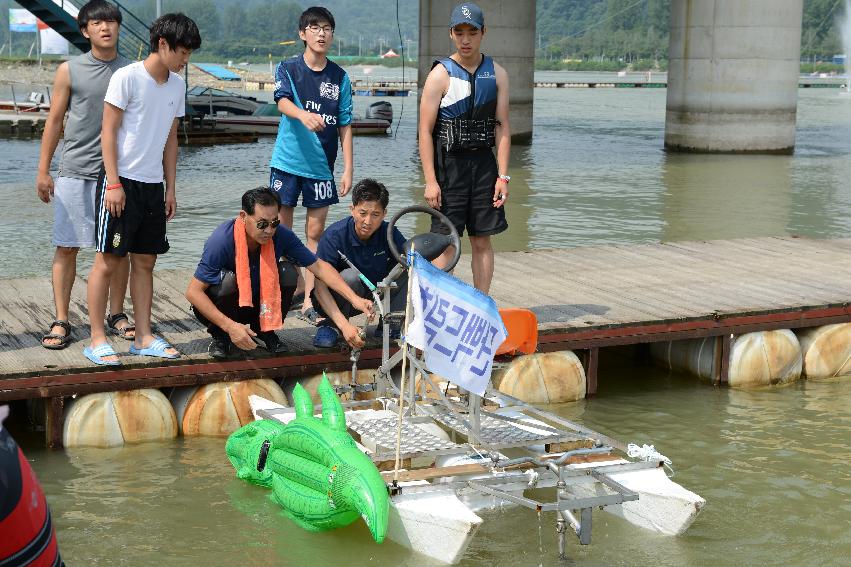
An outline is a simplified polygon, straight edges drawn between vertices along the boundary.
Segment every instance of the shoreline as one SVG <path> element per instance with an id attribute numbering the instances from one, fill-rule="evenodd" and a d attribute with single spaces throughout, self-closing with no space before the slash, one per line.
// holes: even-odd
<path id="1" fill-rule="evenodd" d="M 9 84 L 37 87 L 52 87 L 57 68 L 64 60 L 51 59 L 43 61 L 40 67 L 37 62 L 27 63 L 4 61 L 0 60 L 0 87 Z M 244 81 L 227 81 L 219 80 L 195 67 L 192 61 L 188 66 L 188 83 L 190 87 L 197 86 L 213 87 L 225 90 L 240 90 L 245 81 L 270 80 L 266 73 L 251 72 L 237 68 L 229 68 L 241 76 Z M 186 75 L 183 71 L 180 75 L 185 79 Z"/>
<path id="2" fill-rule="evenodd" d="M 0 61 L 0 84 L 5 83 L 10 83 L 37 86 L 52 86 L 56 70 L 63 61 L 57 60 L 45 60 L 40 66 L 35 61 L 31 64 L 24 64 L 17 62 Z"/>

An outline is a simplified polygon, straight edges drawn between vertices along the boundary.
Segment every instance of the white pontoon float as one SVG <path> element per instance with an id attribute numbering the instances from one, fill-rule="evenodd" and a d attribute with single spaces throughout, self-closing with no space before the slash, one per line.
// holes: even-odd
<path id="1" fill-rule="evenodd" d="M 384 319 L 383 359 L 370 384 L 356 383 L 358 351 L 352 352 L 352 383 L 335 386 L 338 394 L 348 394 L 356 400 L 345 402 L 347 430 L 383 473 L 392 499 L 387 536 L 397 543 L 449 565 L 459 561 L 483 520 L 475 512 L 509 503 L 544 512 L 554 512 L 560 557 L 564 557 L 568 526 L 583 546 L 591 543 L 593 509 L 598 508 L 617 515 L 639 527 L 666 535 L 680 535 L 690 526 L 704 505 L 706 500 L 669 479 L 665 472 L 666 458 L 645 445 L 643 451 L 489 388 L 483 397 L 452 387 L 429 372 L 421 353 L 400 341 L 401 348 L 390 357 L 389 322 L 399 322 L 404 315 L 390 313 L 389 290 L 405 269 L 391 238 L 389 244 L 401 262 L 373 292 Z M 417 250 L 431 260 L 451 243 L 460 251 L 457 234 L 452 227 L 447 237 L 430 233 L 412 238 Z M 294 410 L 254 395 L 249 399 L 255 419 L 274 419 L 286 423 L 295 417 Z M 451 227 L 437 211 L 423 207 L 410 207 L 399 212 L 390 222 L 389 235 L 399 217 L 413 211 L 427 212 Z M 526 490 L 548 489 L 546 502 L 526 495 Z M 390 372 L 402 361 L 402 392 Z M 376 398 L 357 401 L 363 395 Z"/>

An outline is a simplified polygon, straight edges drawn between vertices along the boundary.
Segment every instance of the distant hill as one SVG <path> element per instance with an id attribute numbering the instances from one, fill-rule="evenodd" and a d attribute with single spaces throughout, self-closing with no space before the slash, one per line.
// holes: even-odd
<path id="1" fill-rule="evenodd" d="M 295 1 L 302 9 L 315 5 L 323 6 L 329 9 L 335 17 L 338 37 L 343 37 L 345 42 L 357 41 L 359 36 L 370 39 L 384 37 L 388 39 L 394 36 L 398 45 L 398 34 L 396 22 L 396 0 L 318 0 L 313 2 L 307 1 Z M 416 40 L 418 36 L 418 18 L 419 0 L 399 0 L 399 16 L 403 38 Z M 245 7 L 268 4 L 267 0 L 240 0 L 240 4 Z M 224 10 L 234 0 L 213 0 L 220 10 Z"/>
<path id="2" fill-rule="evenodd" d="M 180 10 L 195 19 L 210 50 L 224 56 L 232 55 L 237 57 L 259 55 L 269 51 L 275 57 L 289 54 L 297 48 L 278 46 L 279 42 L 295 40 L 298 46 L 298 17 L 303 9 L 312 5 L 323 5 L 334 14 L 336 26 L 334 52 L 351 55 L 376 55 L 390 47 L 398 50 L 400 44 L 397 26 L 395 0 L 329 0 L 325 1 L 263 0 L 162 0 L 163 11 Z M 418 0 L 399 0 L 399 19 L 403 40 L 408 39 L 407 47 L 415 49 L 418 35 Z M 124 4 L 147 21 L 155 15 L 155 0 L 123 0 Z"/>
<path id="3" fill-rule="evenodd" d="M 222 57 L 280 57 L 299 50 L 298 42 L 293 46 L 281 46 L 279 42 L 297 39 L 297 17 L 305 7 L 316 4 L 325 5 L 335 16 L 337 28 L 335 52 L 346 55 L 375 55 L 389 47 L 398 49 L 400 44 L 396 15 L 396 0 L 178 0 L 162 0 L 164 11 L 181 10 L 197 20 L 204 38 L 204 52 Z M 566 58 L 620 60 L 663 60 L 667 58 L 670 0 L 537 0 L 536 13 L 538 58 L 559 61 Z M 844 0 L 804 0 L 802 56 L 827 58 L 843 51 L 836 19 L 844 10 Z M 402 42 L 415 53 L 417 44 L 419 0 L 398 0 Z M 5 46 L 2 55 L 8 55 L 8 9 L 20 7 L 12 0 L 0 0 L 0 46 Z M 153 20 L 156 0 L 121 0 L 145 21 Z M 18 34 L 14 37 L 15 55 L 26 54 L 35 34 Z"/>
<path id="4" fill-rule="evenodd" d="M 317 3 L 329 9 L 335 17 L 337 28 L 337 40 L 342 37 L 344 42 L 352 44 L 355 49 L 348 52 L 357 55 L 357 44 L 360 37 L 362 52 L 366 47 L 366 42 L 370 42 L 370 47 L 376 42 L 376 53 L 381 44 L 380 39 L 384 39 L 383 46 L 391 46 L 397 50 L 400 43 L 396 17 L 396 0 L 327 0 Z M 418 36 L 419 0 L 398 0 L 399 10 L 399 24 L 403 41 L 406 39 L 411 40 L 410 47 L 415 49 Z M 304 6 L 316 5 L 316 3 L 299 2 Z"/>
<path id="5" fill-rule="evenodd" d="M 575 57 L 579 58 L 608 57 L 667 58 L 668 33 L 671 0 L 646 0 L 639 2 L 632 0 L 537 0 L 536 20 L 540 58 Z M 829 58 L 836 53 L 842 53 L 843 49 L 837 19 L 844 11 L 845 2 L 841 0 L 803 0 L 802 58 L 817 57 Z"/>

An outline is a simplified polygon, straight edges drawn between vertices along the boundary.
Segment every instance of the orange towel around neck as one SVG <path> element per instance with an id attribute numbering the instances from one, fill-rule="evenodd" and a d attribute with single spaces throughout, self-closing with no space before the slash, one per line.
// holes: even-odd
<path id="1" fill-rule="evenodd" d="M 270 241 L 260 246 L 260 311 L 259 315 L 261 331 L 273 331 L 282 327 L 283 323 L 281 309 L 281 294 L 278 269 L 275 252 L 274 241 Z M 252 289 L 248 250 L 247 237 L 245 223 L 238 217 L 234 224 L 235 264 L 240 307 L 253 307 Z"/>

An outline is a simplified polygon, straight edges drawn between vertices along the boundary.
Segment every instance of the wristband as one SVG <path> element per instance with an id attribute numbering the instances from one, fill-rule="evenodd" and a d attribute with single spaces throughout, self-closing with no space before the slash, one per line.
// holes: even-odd
<path id="1" fill-rule="evenodd" d="M 121 183 L 115 183 L 117 184 L 108 185 L 110 184 L 106 185 L 106 189 L 107 191 L 120 188 L 124 188 L 123 187 Z"/>
<path id="2" fill-rule="evenodd" d="M 509 183 L 511 178 L 507 175 L 499 175 L 498 177 L 499 179 L 504 181 L 507 183 Z"/>

